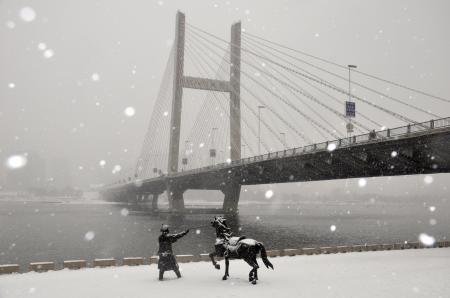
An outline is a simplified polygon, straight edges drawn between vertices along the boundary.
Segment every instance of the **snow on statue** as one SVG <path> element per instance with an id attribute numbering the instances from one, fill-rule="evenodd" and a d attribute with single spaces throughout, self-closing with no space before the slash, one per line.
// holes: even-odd
<path id="1" fill-rule="evenodd" d="M 189 229 L 183 232 L 176 234 L 169 234 L 169 226 L 164 224 L 160 228 L 161 234 L 158 239 L 159 243 L 159 251 L 158 249 L 159 259 L 158 265 L 159 273 L 159 280 L 163 280 L 163 276 L 165 271 L 173 270 L 179 279 L 181 276 L 179 269 L 178 264 L 174 255 L 173 256 L 172 244 L 184 236 L 189 232 Z"/>

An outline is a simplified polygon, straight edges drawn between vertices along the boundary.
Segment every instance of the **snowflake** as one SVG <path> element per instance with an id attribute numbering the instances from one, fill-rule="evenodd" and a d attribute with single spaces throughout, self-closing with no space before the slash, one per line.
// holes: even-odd
<path id="1" fill-rule="evenodd" d="M 431 184 L 433 181 L 433 177 L 429 175 L 428 175 L 424 177 L 424 182 L 427 184 Z"/>
<path id="2" fill-rule="evenodd" d="M 100 160 L 99 163 L 100 166 L 103 167 L 106 165 L 106 161 L 104 160 Z"/>
<path id="3" fill-rule="evenodd" d="M 84 236 L 85 241 L 90 241 L 94 239 L 95 237 L 95 233 L 92 231 L 88 231 Z"/>
<path id="4" fill-rule="evenodd" d="M 336 226 L 335 225 L 331 225 L 330 227 L 330 231 L 332 232 L 336 231 Z"/>
<path id="5" fill-rule="evenodd" d="M 121 209 L 121 212 L 120 212 L 122 216 L 127 216 L 129 214 L 129 210 L 125 208 Z"/>
<path id="6" fill-rule="evenodd" d="M 36 13 L 33 8 L 26 6 L 21 9 L 19 13 L 20 18 L 25 22 L 30 22 L 34 21 L 36 17 Z"/>
<path id="7" fill-rule="evenodd" d="M 398 154 L 397 151 L 392 151 L 391 153 L 391 157 L 394 157 L 392 158 L 397 157 Z"/>
<path id="8" fill-rule="evenodd" d="M 337 146 L 336 145 L 335 143 L 330 143 L 329 145 L 328 143 L 327 149 L 330 153 L 331 152 L 335 150 Z"/>
<path id="9" fill-rule="evenodd" d="M 46 50 L 47 47 L 45 43 L 42 42 L 38 44 L 37 48 L 42 51 L 45 50 Z"/>
<path id="10" fill-rule="evenodd" d="M 430 246 L 434 245 L 435 241 L 435 238 L 424 233 L 421 233 L 419 236 L 419 240 L 422 244 L 426 246 Z"/>
<path id="11" fill-rule="evenodd" d="M 43 54 L 44 58 L 48 59 L 54 56 L 54 51 L 52 49 L 49 49 L 45 50 Z"/>
<path id="12" fill-rule="evenodd" d="M 91 76 L 91 80 L 94 81 L 99 81 L 100 79 L 100 77 L 98 73 L 93 73 Z"/>
<path id="13" fill-rule="evenodd" d="M 265 193 L 265 198 L 268 199 L 272 198 L 274 194 L 273 190 L 267 190 Z"/>
<path id="14" fill-rule="evenodd" d="M 135 108 L 130 106 L 126 108 L 125 107 L 124 113 L 127 117 L 131 117 L 135 115 Z"/>
<path id="15" fill-rule="evenodd" d="M 361 188 L 365 187 L 367 184 L 367 180 L 363 178 L 362 178 L 358 180 L 358 186 Z"/>
<path id="16" fill-rule="evenodd" d="M 196 232 L 197 235 L 201 233 L 201 230 L 199 229 L 197 229 Z"/>
<path id="17" fill-rule="evenodd" d="M 6 166 L 11 169 L 18 169 L 24 167 L 27 163 L 27 159 L 25 155 L 12 155 L 7 159 Z"/>
<path id="18" fill-rule="evenodd" d="M 14 89 L 16 85 L 14 84 L 16 83 L 9 83 L 8 86 L 10 89 Z"/>

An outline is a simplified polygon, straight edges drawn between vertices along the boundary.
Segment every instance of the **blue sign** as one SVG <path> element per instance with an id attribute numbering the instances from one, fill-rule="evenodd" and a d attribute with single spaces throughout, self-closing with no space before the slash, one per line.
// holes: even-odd
<path id="1" fill-rule="evenodd" d="M 355 117 L 355 110 L 356 112 L 355 106 L 355 102 L 346 101 L 345 103 L 345 107 L 346 117 Z"/>

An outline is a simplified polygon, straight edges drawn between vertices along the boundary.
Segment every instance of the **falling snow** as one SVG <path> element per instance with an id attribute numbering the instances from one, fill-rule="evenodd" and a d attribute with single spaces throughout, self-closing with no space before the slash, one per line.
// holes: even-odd
<path id="1" fill-rule="evenodd" d="M 99 81 L 100 79 L 100 75 L 97 73 L 93 73 L 91 76 L 91 80 L 94 81 Z"/>
<path id="2" fill-rule="evenodd" d="M 265 193 L 265 198 L 268 199 L 272 198 L 274 194 L 273 190 L 267 190 Z"/>
<path id="3" fill-rule="evenodd" d="M 48 49 L 46 50 L 45 50 L 43 54 L 44 58 L 48 59 L 53 57 L 54 55 L 54 51 L 52 49 Z"/>
<path id="4" fill-rule="evenodd" d="M 34 9 L 30 7 L 26 6 L 28 7 L 24 7 L 19 11 L 19 15 L 21 19 L 25 22 L 30 22 L 34 21 L 36 17 L 36 13 Z"/>
<path id="5" fill-rule="evenodd" d="M 95 237 L 95 233 L 92 231 L 88 231 L 84 236 L 85 241 L 92 241 Z"/>
<path id="6" fill-rule="evenodd" d="M 130 106 L 128 107 L 126 107 L 124 111 L 124 114 L 128 117 L 133 117 L 135 114 L 135 108 Z"/>
<path id="7" fill-rule="evenodd" d="M 335 150 L 337 146 L 336 145 L 335 143 L 330 143 L 329 145 L 328 143 L 327 150 L 331 152 Z"/>
<path id="8" fill-rule="evenodd" d="M 24 155 L 13 155 L 9 157 L 6 162 L 6 166 L 10 169 L 18 169 L 24 167 L 27 163 L 27 157 Z"/>
<path id="9" fill-rule="evenodd" d="M 362 178 L 358 180 L 358 186 L 361 188 L 365 187 L 367 184 L 367 180 L 363 178 Z"/>
<path id="10" fill-rule="evenodd" d="M 433 183 L 433 177 L 429 175 L 426 175 L 424 178 L 424 180 L 425 184 L 429 185 L 429 184 Z"/>
<path id="11" fill-rule="evenodd" d="M 335 225 L 331 225 L 330 227 L 330 231 L 332 232 L 336 231 L 336 226 Z"/>
<path id="12" fill-rule="evenodd" d="M 47 46 L 45 43 L 42 42 L 38 44 L 37 48 L 42 51 L 45 50 L 46 50 Z"/>
<path id="13" fill-rule="evenodd" d="M 426 246 L 430 246 L 434 245 L 435 241 L 435 238 L 424 233 L 421 233 L 418 238 L 421 243 Z"/>
<path id="14" fill-rule="evenodd" d="M 121 216 L 128 216 L 129 212 L 130 211 L 126 208 L 122 208 L 120 212 Z"/>

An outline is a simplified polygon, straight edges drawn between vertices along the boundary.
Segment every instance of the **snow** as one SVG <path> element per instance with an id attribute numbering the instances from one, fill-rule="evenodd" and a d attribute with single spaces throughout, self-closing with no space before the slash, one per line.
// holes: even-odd
<path id="1" fill-rule="evenodd" d="M 274 194 L 273 190 L 267 190 L 265 193 L 265 198 L 268 199 L 272 198 Z"/>
<path id="2" fill-rule="evenodd" d="M 91 76 L 91 80 L 95 82 L 95 81 L 99 81 L 100 79 L 100 75 L 97 73 L 93 73 Z"/>
<path id="3" fill-rule="evenodd" d="M 54 51 L 52 49 L 48 49 L 46 50 L 45 50 L 43 54 L 44 58 L 48 59 L 53 57 L 54 55 Z"/>
<path id="4" fill-rule="evenodd" d="M 367 185 L 367 180 L 363 178 L 362 178 L 358 180 L 358 183 L 359 187 L 363 188 L 364 187 Z"/>
<path id="5" fill-rule="evenodd" d="M 431 236 L 424 233 L 421 233 L 419 236 L 419 240 L 423 245 L 430 246 L 434 245 L 435 241 L 435 238 Z"/>
<path id="6" fill-rule="evenodd" d="M 90 241 L 94 239 L 95 237 L 95 233 L 93 231 L 89 231 L 85 234 L 84 238 L 86 241 Z"/>
<path id="7" fill-rule="evenodd" d="M 29 273 L 17 275 L 0 275 L 0 298 L 27 297 L 120 297 L 221 297 L 256 297 L 260 298 L 273 297 L 392 297 L 447 297 L 450 290 L 448 279 L 450 272 L 450 248 L 396 251 L 388 251 L 271 258 L 275 271 L 262 268 L 258 271 L 259 279 L 257 286 L 249 284 L 248 279 L 249 266 L 241 260 L 233 260 L 230 264 L 230 278 L 226 281 L 222 281 L 224 263 L 220 262 L 222 268 L 219 272 L 213 268 L 210 262 L 179 264 L 183 277 L 177 280 L 173 272 L 166 272 L 164 281 L 158 282 L 157 269 L 155 264 L 135 267 L 121 267 L 96 269 L 67 270 L 43 273 Z"/>
<path id="8" fill-rule="evenodd" d="M 426 175 L 424 178 L 424 182 L 427 184 L 431 184 L 433 181 L 433 177 L 429 175 Z"/>
<path id="9" fill-rule="evenodd" d="M 30 22 L 34 21 L 36 17 L 36 13 L 34 9 L 30 7 L 27 6 L 22 8 L 19 13 L 20 18 L 25 22 Z"/>
<path id="10" fill-rule="evenodd" d="M 128 107 L 126 107 L 124 111 L 124 113 L 127 117 L 131 117 L 135 115 L 135 108 L 130 106 Z"/>
<path id="11" fill-rule="evenodd" d="M 25 155 L 13 155 L 9 157 L 6 162 L 6 166 L 10 169 L 18 169 L 24 167 L 27 163 L 27 159 Z"/>

